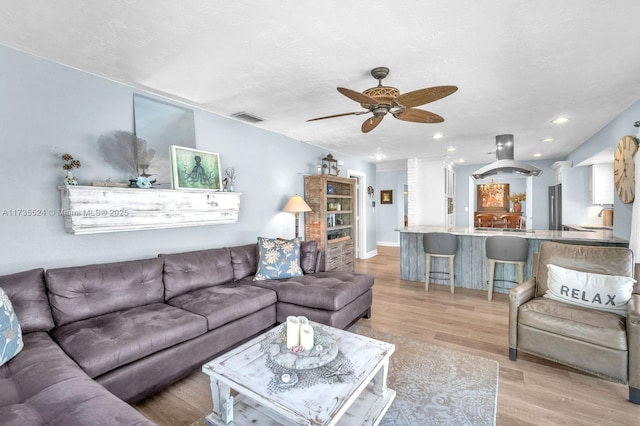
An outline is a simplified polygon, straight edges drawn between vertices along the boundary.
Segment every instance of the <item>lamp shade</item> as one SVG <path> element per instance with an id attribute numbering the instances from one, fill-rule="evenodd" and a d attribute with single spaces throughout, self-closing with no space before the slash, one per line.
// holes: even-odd
<path id="1" fill-rule="evenodd" d="M 288 212 L 296 213 L 303 212 L 308 212 L 312 210 L 300 195 L 293 195 L 287 203 L 283 210 L 283 211 Z"/>

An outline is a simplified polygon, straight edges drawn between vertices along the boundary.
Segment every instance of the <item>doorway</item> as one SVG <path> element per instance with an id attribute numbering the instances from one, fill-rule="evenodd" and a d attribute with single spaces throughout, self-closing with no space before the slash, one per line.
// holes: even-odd
<path id="1" fill-rule="evenodd" d="M 348 170 L 347 174 L 348 177 L 356 180 L 356 189 L 355 194 L 356 198 L 355 202 L 356 208 L 356 220 L 355 253 L 355 257 L 358 259 L 366 259 L 366 228 L 366 190 L 367 186 L 366 179 L 366 174 L 358 171 Z"/>

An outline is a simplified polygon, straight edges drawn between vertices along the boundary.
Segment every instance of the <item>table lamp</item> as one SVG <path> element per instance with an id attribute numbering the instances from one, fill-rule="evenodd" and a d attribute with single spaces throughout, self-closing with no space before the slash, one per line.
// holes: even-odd
<path id="1" fill-rule="evenodd" d="M 301 196 L 296 194 L 290 198 L 283 210 L 283 211 L 288 212 L 294 213 L 295 217 L 295 238 L 299 238 L 299 212 L 307 212 L 311 211 L 311 209 Z"/>

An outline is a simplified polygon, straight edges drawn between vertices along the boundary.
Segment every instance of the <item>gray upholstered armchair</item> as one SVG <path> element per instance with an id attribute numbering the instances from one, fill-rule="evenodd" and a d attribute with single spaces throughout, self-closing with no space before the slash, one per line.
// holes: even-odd
<path id="1" fill-rule="evenodd" d="M 534 262 L 533 278 L 511 289 L 509 313 L 509 357 L 514 362 L 517 358 L 518 350 L 573 367 L 604 378 L 629 385 L 629 401 L 640 405 L 640 285 L 636 283 L 627 306 L 626 317 L 609 312 L 569 304 L 543 297 L 547 290 L 549 277 L 547 265 L 552 264 L 563 268 L 597 274 L 633 277 L 634 267 L 632 251 L 625 248 L 572 245 L 552 242 L 543 242 Z"/>

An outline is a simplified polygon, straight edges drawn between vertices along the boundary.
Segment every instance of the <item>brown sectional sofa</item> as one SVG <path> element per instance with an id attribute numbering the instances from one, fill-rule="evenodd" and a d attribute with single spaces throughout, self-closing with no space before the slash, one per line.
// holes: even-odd
<path id="1" fill-rule="evenodd" d="M 4 425 L 48 425 L 53 426 L 84 425 L 153 425 L 129 405 L 120 400 L 88 376 L 52 339 L 48 333 L 54 326 L 45 288 L 44 269 L 37 269 L 0 277 L 0 285 L 9 297 L 19 320 L 23 336 L 24 347 L 18 355 L 0 367 L 0 423 Z"/>
<path id="2" fill-rule="evenodd" d="M 25 347 L 17 356 L 0 368 L 0 418 L 4 424 L 152 424 L 123 401 L 134 402 L 152 394 L 190 373 L 212 358 L 285 319 L 289 315 L 305 315 L 315 321 L 344 328 L 370 313 L 373 277 L 368 274 L 320 271 L 321 255 L 314 241 L 302 242 L 300 262 L 305 276 L 279 280 L 253 281 L 258 261 L 257 244 L 173 254 L 160 254 L 158 258 L 46 270 L 41 269 L 0 277 L 0 285 L 9 295 L 22 327 Z"/>

